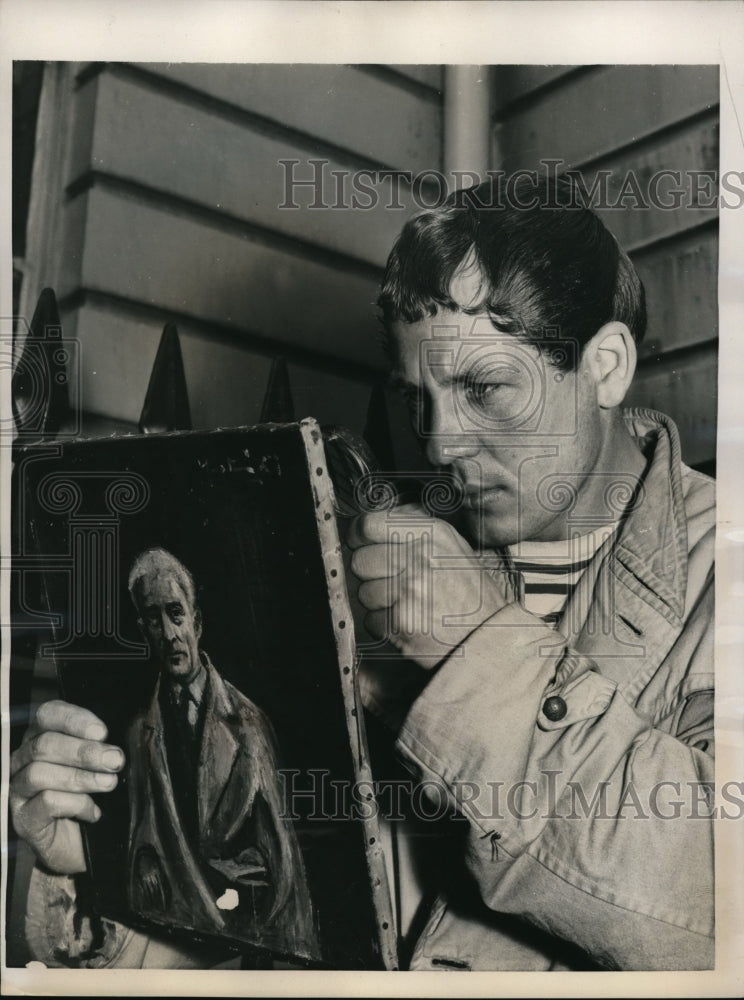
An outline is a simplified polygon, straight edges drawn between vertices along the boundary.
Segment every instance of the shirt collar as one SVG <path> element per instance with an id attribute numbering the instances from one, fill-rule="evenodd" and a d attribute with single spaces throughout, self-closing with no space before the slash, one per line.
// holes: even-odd
<path id="1" fill-rule="evenodd" d="M 199 707 L 203 697 L 207 681 L 206 656 L 200 650 L 200 669 L 196 677 L 189 684 L 179 684 L 177 681 L 171 684 L 172 691 L 178 702 L 182 691 L 186 693 L 187 697 Z"/>

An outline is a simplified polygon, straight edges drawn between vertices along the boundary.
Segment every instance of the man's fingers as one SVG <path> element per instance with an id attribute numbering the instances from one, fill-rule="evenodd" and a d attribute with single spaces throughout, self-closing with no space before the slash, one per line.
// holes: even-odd
<path id="1" fill-rule="evenodd" d="M 15 774 L 11 787 L 11 793 L 27 799 L 48 791 L 81 793 L 110 791 L 115 787 L 118 781 L 117 775 L 113 773 L 96 772 L 40 761 L 34 761 Z"/>
<path id="2" fill-rule="evenodd" d="M 54 700 L 43 703 L 36 712 L 35 728 L 39 730 L 49 730 L 88 740 L 104 740 L 107 735 L 106 726 L 91 712 L 81 707 L 59 700 Z"/>
<path id="3" fill-rule="evenodd" d="M 397 598 L 397 588 L 392 580 L 386 578 L 368 581 L 361 584 L 358 589 L 358 598 L 361 604 L 369 611 L 373 611 L 391 607 Z"/>
<path id="4" fill-rule="evenodd" d="M 355 549 L 364 546 L 383 543 L 387 540 L 390 521 L 388 510 L 360 515 L 351 521 L 346 537 L 346 543 L 350 548 Z"/>
<path id="5" fill-rule="evenodd" d="M 89 740 L 85 740 L 52 731 L 37 732 L 28 734 L 19 748 L 11 755 L 10 770 L 11 777 L 33 762 L 44 762 L 80 768 L 89 771 L 115 772 L 121 770 L 125 762 L 124 755 L 120 749 L 112 745 Z"/>
<path id="6" fill-rule="evenodd" d="M 387 639 L 397 648 L 398 643 L 393 631 L 393 626 L 390 609 L 387 608 L 368 612 L 364 620 L 365 628 L 374 639 Z"/>
<path id="7" fill-rule="evenodd" d="M 394 507 L 394 522 L 391 518 L 391 511 L 387 510 L 372 512 L 360 515 L 352 520 L 347 531 L 346 542 L 350 548 L 355 549 L 366 545 L 388 543 L 391 526 L 400 527 L 406 525 L 405 517 L 413 519 L 414 525 L 420 528 L 425 525 L 426 530 L 430 530 L 435 519 L 419 504 L 405 504 Z"/>
<path id="8" fill-rule="evenodd" d="M 369 580 L 380 579 L 397 575 L 401 569 L 400 560 L 401 556 L 400 547 L 383 544 L 370 544 L 358 549 L 353 553 L 351 561 L 351 570 L 359 580 Z"/>
<path id="9" fill-rule="evenodd" d="M 96 822 L 100 817 L 101 811 L 89 795 L 53 790 L 47 790 L 26 801 L 23 805 L 23 824 L 26 829 L 41 828 L 47 826 L 50 820 L 63 819 L 75 819 L 90 822 Z"/>

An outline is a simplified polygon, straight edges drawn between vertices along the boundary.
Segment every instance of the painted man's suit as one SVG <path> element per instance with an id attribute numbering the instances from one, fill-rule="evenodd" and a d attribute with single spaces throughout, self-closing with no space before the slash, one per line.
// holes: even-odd
<path id="1" fill-rule="evenodd" d="M 283 817 L 273 732 L 265 716 L 254 704 L 220 676 L 205 655 L 201 653 L 207 677 L 189 797 L 184 798 L 184 779 L 176 780 L 175 770 L 188 768 L 188 749 L 182 746 L 183 757 L 174 748 L 160 679 L 148 710 L 133 722 L 129 735 L 130 853 L 129 894 L 133 909 L 159 921 L 188 926 L 205 933 L 224 933 L 294 954 L 315 954 L 316 948 L 310 901 L 302 861 L 292 828 Z"/>

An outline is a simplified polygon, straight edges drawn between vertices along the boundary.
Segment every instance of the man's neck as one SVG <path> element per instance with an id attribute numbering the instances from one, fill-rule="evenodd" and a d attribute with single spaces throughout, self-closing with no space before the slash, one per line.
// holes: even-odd
<path id="1" fill-rule="evenodd" d="M 593 468 L 586 475 L 582 492 L 575 507 L 571 510 L 564 526 L 563 537 L 567 538 L 576 533 L 575 528 L 580 525 L 595 526 L 608 525 L 621 519 L 631 502 L 644 475 L 647 463 L 635 439 L 630 433 L 618 408 L 608 414 L 606 430 L 601 448 Z"/>
<path id="2" fill-rule="evenodd" d="M 199 667 L 195 675 L 190 679 L 182 679 L 172 678 L 172 686 L 177 693 L 182 689 L 187 689 L 196 702 L 200 703 L 206 685 L 207 675 L 206 669 L 204 665 L 204 655 L 199 651 Z"/>

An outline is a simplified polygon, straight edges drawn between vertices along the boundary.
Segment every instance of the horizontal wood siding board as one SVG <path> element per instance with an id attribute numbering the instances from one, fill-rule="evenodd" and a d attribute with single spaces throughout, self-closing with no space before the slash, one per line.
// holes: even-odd
<path id="1" fill-rule="evenodd" d="M 61 226 L 62 238 L 59 256 L 58 283 L 54 290 L 58 298 L 62 298 L 71 291 L 80 287 L 85 244 L 86 225 L 88 202 L 84 197 L 63 204 L 61 215 Z M 48 283 L 50 279 L 42 276 L 42 282 Z"/>
<path id="2" fill-rule="evenodd" d="M 342 273 L 348 273 L 377 282 L 382 274 L 382 268 L 368 261 L 295 236 L 289 236 L 275 229 L 262 226 L 183 198 L 168 191 L 147 187 L 136 182 L 110 174 L 94 172 L 83 176 L 67 189 L 67 196 L 70 202 L 74 202 L 92 188 L 109 193 L 114 196 L 186 218 L 209 229 L 242 238 L 251 238 L 266 246 L 284 252 L 323 263 Z"/>
<path id="3" fill-rule="evenodd" d="M 502 158 L 500 166 L 507 170 L 534 166 L 541 158 L 559 158 L 572 165 L 606 154 L 631 141 L 718 104 L 718 66 L 614 66 L 602 68 L 600 72 L 577 76 L 567 86 L 548 92 L 524 114 L 516 114 L 498 126 L 497 139 Z"/>
<path id="4" fill-rule="evenodd" d="M 75 335 L 80 343 L 81 404 L 85 413 L 137 425 L 162 331 L 160 324 L 88 301 L 78 307 L 62 312 L 66 335 Z M 193 425 L 195 429 L 249 425 L 259 421 L 273 358 L 269 355 L 257 353 L 244 344 L 215 339 L 198 327 L 181 323 L 178 327 Z M 370 392 L 369 382 L 290 361 L 288 368 L 296 418 L 311 416 L 326 424 L 341 424 L 361 432 Z"/>
<path id="5" fill-rule="evenodd" d="M 596 183 L 598 195 L 592 203 L 603 220 L 624 247 L 645 242 L 659 236 L 666 238 L 670 233 L 681 232 L 717 218 L 718 121 L 715 113 L 694 126 L 645 150 L 641 155 L 638 151 L 603 162 L 600 175 L 594 168 L 581 172 L 588 192 Z M 676 177 L 661 171 L 676 171 L 679 175 L 679 184 Z"/>
<path id="6" fill-rule="evenodd" d="M 444 98 L 440 89 L 434 89 L 422 83 L 413 76 L 408 74 L 402 74 L 389 65 L 373 63 L 354 64 L 354 68 L 375 78 L 405 91 L 417 99 L 431 103 L 435 106 L 440 107 Z"/>
<path id="7" fill-rule="evenodd" d="M 262 338 L 298 347 L 310 345 L 315 352 L 376 369 L 382 366 L 375 306 L 378 283 L 305 257 L 280 251 L 247 237 L 212 229 L 195 221 L 95 187 L 75 200 L 86 204 L 87 212 L 83 266 L 78 281 L 59 290 L 62 296 L 83 289 L 103 292 L 203 321 L 214 322 L 234 331 L 253 331 Z"/>
<path id="8" fill-rule="evenodd" d="M 339 374 L 360 382 L 372 384 L 381 377 L 382 369 L 350 361 L 336 355 L 319 352 L 308 342 L 286 343 L 260 334 L 246 328 L 237 329 L 211 320 L 195 320 L 192 316 L 173 310 L 167 310 L 110 293 L 82 289 L 59 299 L 60 309 L 71 314 L 87 305 L 103 314 L 127 317 L 130 322 L 162 330 L 166 323 L 175 323 L 178 329 L 195 330 L 215 344 L 224 344 L 248 349 L 257 355 L 273 358 L 280 354 L 289 361 L 333 374 Z"/>
<path id="9" fill-rule="evenodd" d="M 694 465 L 715 459 L 717 402 L 717 352 L 715 343 L 677 357 L 660 361 L 654 366 L 641 369 L 637 374 L 626 401 L 629 406 L 644 406 L 660 410 L 672 418 L 680 431 L 683 461 Z"/>
<path id="10" fill-rule="evenodd" d="M 659 233 L 647 239 L 625 244 L 624 248 L 630 257 L 635 260 L 641 259 L 645 255 L 657 253 L 669 246 L 673 247 L 679 239 L 696 238 L 706 232 L 718 232 L 718 217 L 704 218 L 696 225 L 681 231 L 670 230 L 666 233 Z"/>
<path id="11" fill-rule="evenodd" d="M 644 255 L 635 260 L 635 265 L 646 290 L 648 317 L 647 335 L 641 346 L 641 356 L 655 355 L 661 352 L 687 347 L 713 339 L 717 336 L 718 326 L 717 287 L 718 241 L 716 231 L 707 230 L 698 236 L 689 236 L 655 254 Z"/>
<path id="12" fill-rule="evenodd" d="M 78 342 L 80 399 L 79 406 L 83 412 L 133 424 L 139 420 L 152 367 L 163 328 L 153 324 L 132 323 L 128 318 L 124 321 L 107 311 L 102 314 L 90 306 L 71 307 L 62 300 L 60 314 L 65 336 L 75 338 Z"/>
<path id="13" fill-rule="evenodd" d="M 203 94 L 281 125 L 301 130 L 309 135 L 369 158 L 376 163 L 414 171 L 441 168 L 441 110 L 432 102 L 413 95 L 386 80 L 379 79 L 353 66 L 318 64 L 281 65 L 259 64 L 151 64 L 135 64 L 156 77 L 180 84 L 198 94 Z"/>
<path id="14" fill-rule="evenodd" d="M 494 67 L 493 76 L 493 114 L 496 119 L 508 118 L 515 110 L 513 105 L 535 98 L 538 93 L 558 84 L 566 84 L 567 78 L 579 72 L 590 72 L 596 68 L 592 66 L 558 65 L 499 65 Z"/>
<path id="15" fill-rule="evenodd" d="M 77 87 L 81 87 L 96 76 L 105 70 L 109 64 L 104 61 L 93 61 L 89 62 L 79 62 L 75 75 L 75 83 Z"/>
<path id="16" fill-rule="evenodd" d="M 360 435 L 363 431 L 371 390 L 369 383 L 362 382 L 317 368 L 310 368 L 291 362 L 287 367 L 296 417 L 313 416 L 322 425 L 333 425 L 346 427 Z"/>
<path id="17" fill-rule="evenodd" d="M 73 328 L 80 343 L 82 405 L 85 412 L 136 423 L 140 416 L 153 364 L 162 333 L 162 325 L 151 321 L 135 320 L 125 313 L 86 303 L 66 315 L 65 330 Z M 236 344 L 216 343 L 199 332 L 182 324 L 179 331 L 192 419 L 195 428 L 257 423 L 271 363 L 270 357 L 253 353 L 247 347 Z"/>
<path id="18" fill-rule="evenodd" d="M 409 185 L 389 178 L 375 181 L 368 175 L 359 178 L 338 162 L 315 158 L 309 150 L 291 146 L 234 122 L 221 119 L 162 94 L 150 92 L 137 83 L 104 73 L 89 82 L 77 96 L 87 111 L 92 91 L 95 96 L 95 128 L 92 145 L 88 142 L 87 155 L 76 154 L 70 179 L 74 188 L 91 171 L 129 181 L 169 198 L 178 197 L 238 224 L 242 222 L 354 258 L 380 269 L 402 225 L 417 209 Z M 317 179 L 318 187 L 291 183 Z"/>
<path id="19" fill-rule="evenodd" d="M 76 88 L 72 100 L 72 130 L 73 140 L 70 145 L 70 154 L 65 173 L 65 185 L 74 179 L 89 170 L 93 154 L 94 137 L 99 127 L 96 116 L 100 101 L 98 87 L 100 74 L 95 74 L 85 79 L 84 84 Z M 140 141 L 140 145 L 146 143 L 144 136 Z"/>
<path id="20" fill-rule="evenodd" d="M 647 152 L 656 149 L 660 144 L 684 135 L 693 130 L 701 123 L 719 122 L 719 103 L 713 103 L 684 114 L 678 118 L 650 131 L 630 137 L 601 153 L 589 157 L 583 161 L 572 164 L 572 168 L 584 171 L 593 171 L 601 169 L 614 162 L 620 157 L 640 158 Z M 718 135 L 715 139 L 716 148 L 718 145 Z"/>
<path id="21" fill-rule="evenodd" d="M 422 64 L 388 64 L 386 68 L 411 79 L 441 94 L 443 89 L 444 67 L 440 65 Z"/>

